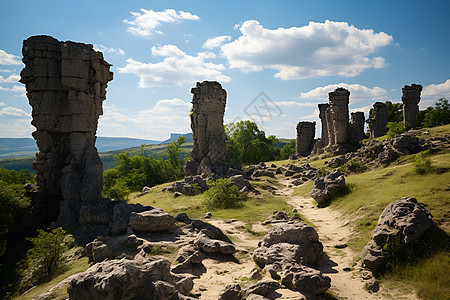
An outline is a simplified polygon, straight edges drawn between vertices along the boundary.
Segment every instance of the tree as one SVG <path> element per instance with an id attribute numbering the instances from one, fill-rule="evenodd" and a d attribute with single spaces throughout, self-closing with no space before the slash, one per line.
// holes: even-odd
<path id="1" fill-rule="evenodd" d="M 421 125 L 425 127 L 429 127 L 443 125 L 450 123 L 450 104 L 446 98 L 441 98 L 435 102 L 434 107 L 428 107 L 425 113 L 424 119 Z"/>
<path id="2" fill-rule="evenodd" d="M 183 167 L 181 162 L 180 153 L 180 146 L 184 143 L 185 143 L 186 139 L 184 136 L 180 136 L 179 138 L 168 145 L 166 149 L 167 149 L 166 156 L 167 154 L 168 159 L 172 166 L 175 170 L 179 171 L 178 175 L 182 175 L 183 171 Z"/>
<path id="3" fill-rule="evenodd" d="M 295 154 L 296 150 L 295 140 L 291 140 L 288 144 L 284 145 L 280 152 L 280 158 L 283 160 L 288 159 L 290 155 L 291 155 Z"/>
<path id="4" fill-rule="evenodd" d="M 401 103 L 393 103 L 390 101 L 386 101 L 385 103 L 387 107 L 388 115 L 388 122 L 403 122 L 403 104 Z"/>

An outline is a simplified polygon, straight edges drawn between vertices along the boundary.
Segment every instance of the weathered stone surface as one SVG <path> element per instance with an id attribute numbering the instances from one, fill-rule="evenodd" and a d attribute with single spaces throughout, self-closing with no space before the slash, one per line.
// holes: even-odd
<path id="1" fill-rule="evenodd" d="M 174 299 L 181 290 L 178 289 L 176 284 L 180 282 L 180 276 L 175 276 L 170 273 L 170 262 L 165 259 L 150 261 L 123 260 L 112 260 L 99 263 L 94 265 L 85 272 L 79 274 L 69 283 L 68 292 L 70 299 Z M 184 288 L 183 293 L 189 292 Z M 184 287 L 189 286 L 184 283 Z"/>
<path id="2" fill-rule="evenodd" d="M 112 74 L 109 70 L 111 65 L 104 60 L 101 52 L 94 51 L 92 45 L 70 42 L 61 42 L 49 36 L 32 36 L 23 42 L 23 61 L 26 67 L 22 70 L 20 82 L 26 85 L 28 100 L 33 109 L 32 114 L 33 118 L 32 123 L 37 129 L 33 134 L 40 151 L 31 167 L 37 172 L 36 179 L 40 188 L 33 204 L 36 223 L 47 223 L 58 220 L 58 225 L 67 225 L 78 222 L 80 207 L 84 204 L 95 203 L 101 199 L 102 179 L 102 165 L 95 146 L 98 117 L 102 114 L 102 103 L 105 99 L 107 83 L 112 80 Z"/>
<path id="3" fill-rule="evenodd" d="M 304 265 L 311 266 L 315 263 L 322 253 L 323 247 L 320 242 L 306 242 L 299 244 L 291 244 L 282 242 L 272 245 L 268 247 L 260 247 L 254 250 L 253 255 L 253 259 L 257 265 L 261 267 L 285 260 L 298 262 Z"/>
<path id="4" fill-rule="evenodd" d="M 369 113 L 369 119 L 367 120 L 368 126 L 368 131 L 371 138 L 376 138 L 385 135 L 387 132 L 388 113 L 386 104 L 382 102 L 376 102 L 370 110 Z"/>
<path id="5" fill-rule="evenodd" d="M 199 249 L 207 253 L 213 253 L 232 254 L 236 252 L 236 249 L 233 244 L 220 240 L 213 238 L 215 237 L 213 233 L 207 229 L 202 229 L 199 233 L 197 237 L 194 241 L 194 246 Z"/>
<path id="6" fill-rule="evenodd" d="M 121 201 L 115 205 L 113 211 L 113 217 L 112 222 L 110 226 L 111 228 L 111 232 L 115 234 L 122 234 L 126 232 L 129 225 L 130 216 L 133 211 L 137 213 L 154 209 L 150 206 L 144 206 L 140 204 L 129 204 L 124 201 Z"/>
<path id="7" fill-rule="evenodd" d="M 320 146 L 323 147 L 327 146 L 329 144 L 328 133 L 328 125 L 326 117 L 326 112 L 329 107 L 329 104 L 325 103 L 326 104 L 318 104 L 319 112 L 319 117 L 321 121 L 321 135 Z"/>
<path id="8" fill-rule="evenodd" d="M 281 286 L 279 282 L 274 280 L 266 279 L 267 280 L 262 280 L 256 283 L 245 289 L 246 294 L 256 294 L 260 295 L 265 296 L 278 289 L 282 287 Z"/>
<path id="9" fill-rule="evenodd" d="M 348 143 L 351 144 L 356 145 L 360 144 L 362 140 L 366 138 L 364 131 L 365 120 L 364 113 L 365 112 L 352 112 L 351 115 L 351 121 L 348 128 Z"/>
<path id="10" fill-rule="evenodd" d="M 219 299 L 224 300 L 238 300 L 242 299 L 242 294 L 240 285 L 236 283 L 232 284 L 229 284 L 226 286 Z"/>
<path id="11" fill-rule="evenodd" d="M 328 276 L 324 276 L 321 272 L 315 269 L 300 265 L 296 264 L 288 267 L 281 273 L 281 278 L 282 284 L 290 289 L 295 290 L 306 293 L 315 295 L 323 293 L 331 287 L 331 280 Z"/>
<path id="12" fill-rule="evenodd" d="M 406 243 L 411 243 L 419 239 L 426 230 L 432 226 L 432 215 L 424 208 L 419 204 L 415 198 L 403 197 L 395 201 L 390 203 L 383 211 L 378 220 L 377 225 L 371 236 L 371 241 L 365 246 L 360 255 L 363 265 L 372 271 L 376 271 L 384 266 L 384 261 L 381 255 L 381 251 L 387 243 L 391 243 L 395 240 L 400 240 Z"/>
<path id="13" fill-rule="evenodd" d="M 346 144 L 348 136 L 349 112 L 348 108 L 350 92 L 343 88 L 338 88 L 333 91 L 329 93 L 329 107 L 326 113 L 326 117 L 328 128 L 329 147 L 336 144 Z"/>
<path id="14" fill-rule="evenodd" d="M 275 178 L 275 175 L 273 171 L 266 169 L 258 169 L 260 170 L 255 170 L 252 175 L 254 177 L 259 177 L 266 176 L 270 177 Z"/>
<path id="15" fill-rule="evenodd" d="M 201 264 L 204 258 L 204 254 L 200 251 L 195 248 L 194 245 L 190 244 L 181 248 L 178 253 L 176 260 L 177 264 L 172 270 L 173 273 L 194 273 L 197 268 L 203 267 Z"/>
<path id="16" fill-rule="evenodd" d="M 193 133 L 193 149 L 191 152 L 191 159 L 186 164 L 184 169 L 186 176 L 193 175 L 198 175 L 204 173 L 208 174 L 215 173 L 221 174 L 226 172 L 226 150 L 225 135 L 223 123 L 223 119 L 226 103 L 226 92 L 218 82 L 203 81 L 202 83 L 198 82 L 195 88 L 190 91 L 194 94 L 192 102 L 193 105 L 191 113 L 191 126 Z"/>
<path id="17" fill-rule="evenodd" d="M 175 220 L 173 216 L 169 215 L 159 208 L 154 208 L 150 210 L 138 213 L 134 212 L 131 213 L 130 218 L 129 224 L 134 231 L 138 232 L 156 232 L 161 231 L 172 228 L 175 224 Z"/>
<path id="18" fill-rule="evenodd" d="M 419 111 L 418 103 L 420 102 L 420 97 L 422 89 L 421 85 L 413 84 L 410 86 L 406 85 L 402 88 L 402 92 L 403 114 L 403 120 L 405 128 L 408 123 L 411 129 L 416 127 L 416 122 Z"/>
<path id="19" fill-rule="evenodd" d="M 299 122 L 297 125 L 296 129 L 297 133 L 296 140 L 296 155 L 299 156 L 307 156 L 312 153 L 311 152 L 315 135 L 315 127 L 316 123 L 314 122 Z"/>
<path id="20" fill-rule="evenodd" d="M 323 177 L 320 177 L 315 180 L 313 188 L 310 192 L 311 197 L 319 204 L 323 204 L 327 202 L 330 198 L 341 190 L 345 187 L 345 181 L 344 174 L 338 171 L 335 171 Z"/>

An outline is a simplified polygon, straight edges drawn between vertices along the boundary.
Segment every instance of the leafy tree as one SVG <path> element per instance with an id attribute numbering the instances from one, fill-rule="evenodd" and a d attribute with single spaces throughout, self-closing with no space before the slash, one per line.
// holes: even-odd
<path id="1" fill-rule="evenodd" d="M 396 135 L 396 134 L 400 134 L 407 131 L 407 129 L 403 124 L 403 122 L 388 122 L 386 127 L 388 128 L 388 132 L 387 133 L 388 137 L 392 137 Z"/>
<path id="2" fill-rule="evenodd" d="M 240 121 L 235 123 L 231 123 L 225 126 L 227 150 L 227 160 L 230 162 L 235 162 L 247 164 L 257 163 L 263 161 L 268 161 L 278 159 L 280 152 L 280 148 L 276 146 L 278 142 L 275 136 L 266 137 L 264 131 L 260 131 L 256 123 L 247 120 L 245 121 Z"/>
<path id="3" fill-rule="evenodd" d="M 280 152 L 280 158 L 283 160 L 288 159 L 290 155 L 291 155 L 295 154 L 296 150 L 295 140 L 291 140 L 288 144 L 284 145 Z"/>
<path id="4" fill-rule="evenodd" d="M 420 124 L 425 127 L 436 126 L 448 124 L 450 123 L 450 104 L 446 98 L 441 98 L 435 102 L 434 107 L 428 108 L 425 112 L 424 121 Z"/>
<path id="5" fill-rule="evenodd" d="M 66 232 L 60 227 L 48 232 L 42 230 L 38 230 L 38 236 L 27 239 L 32 243 L 32 247 L 27 252 L 26 258 L 25 258 L 27 267 L 26 272 L 32 274 L 32 282 L 38 282 L 54 274 L 57 269 L 64 261 L 63 254 L 69 247 L 73 240 L 73 238 L 66 239 Z"/>
<path id="6" fill-rule="evenodd" d="M 402 122 L 403 120 L 403 104 L 401 103 L 393 103 L 390 101 L 386 101 L 385 103 L 387 107 L 388 115 L 388 122 Z"/>
<path id="7" fill-rule="evenodd" d="M 176 174 L 179 176 L 183 174 L 183 166 L 180 157 L 180 146 L 184 143 L 185 143 L 186 139 L 184 136 L 180 136 L 179 138 L 171 143 L 167 146 L 167 151 L 166 155 L 167 155 L 169 161 L 174 169 L 179 171 L 179 174 Z"/>

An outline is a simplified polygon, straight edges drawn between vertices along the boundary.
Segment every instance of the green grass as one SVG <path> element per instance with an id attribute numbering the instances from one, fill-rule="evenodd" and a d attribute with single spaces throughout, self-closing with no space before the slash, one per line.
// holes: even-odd
<path id="1" fill-rule="evenodd" d="M 190 218 L 202 218 L 203 214 L 210 211 L 214 218 L 225 219 L 223 220 L 234 218 L 249 223 L 266 220 L 276 210 L 282 210 L 288 212 L 292 210 L 292 207 L 288 205 L 284 199 L 273 195 L 269 191 L 262 190 L 260 195 L 256 196 L 252 195 L 238 208 L 209 210 L 202 206 L 202 195 L 173 197 L 173 193 L 167 192 L 163 193 L 162 188 L 169 184 L 164 184 L 157 187 L 144 196 L 137 198 L 132 198 L 129 203 L 140 203 L 144 205 L 149 205 L 161 208 L 166 212 L 175 216 L 179 213 L 183 212 L 187 213 Z M 261 185 L 272 185 L 263 180 L 256 182 Z"/>

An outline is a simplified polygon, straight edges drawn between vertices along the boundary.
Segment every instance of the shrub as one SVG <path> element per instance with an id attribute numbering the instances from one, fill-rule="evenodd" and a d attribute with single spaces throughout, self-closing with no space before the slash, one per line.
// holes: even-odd
<path id="1" fill-rule="evenodd" d="M 359 173 L 364 172 L 367 168 L 364 164 L 359 161 L 355 160 L 351 159 L 353 160 L 348 161 L 346 165 L 347 170 L 350 172 Z"/>
<path id="2" fill-rule="evenodd" d="M 239 207 L 244 199 L 240 193 L 237 187 L 231 183 L 230 179 L 224 178 L 226 179 L 221 178 L 212 183 L 209 189 L 204 193 L 204 197 L 202 202 L 205 207 L 209 209 L 221 209 L 234 208 Z"/>
<path id="3" fill-rule="evenodd" d="M 421 152 L 415 156 L 412 160 L 415 170 L 416 173 L 422 175 L 429 173 L 432 171 L 432 164 L 430 159 L 431 153 L 430 155 L 430 150 L 426 150 Z"/>
<path id="4" fill-rule="evenodd" d="M 68 247 L 73 241 L 72 237 L 65 239 L 66 232 L 60 227 L 47 232 L 43 230 L 38 230 L 38 236 L 33 238 L 27 238 L 32 244 L 32 248 L 29 249 L 26 255 L 25 262 L 27 266 L 25 272 L 31 275 L 31 282 L 39 282 L 44 280 L 55 273 L 58 268 L 64 261 L 63 254 L 68 248 Z"/>
<path id="5" fill-rule="evenodd" d="M 387 133 L 388 137 L 392 137 L 396 135 L 396 134 L 400 134 L 406 132 L 407 130 L 407 129 L 403 124 L 403 122 L 388 122 L 386 127 L 388 128 L 388 132 Z"/>

